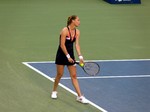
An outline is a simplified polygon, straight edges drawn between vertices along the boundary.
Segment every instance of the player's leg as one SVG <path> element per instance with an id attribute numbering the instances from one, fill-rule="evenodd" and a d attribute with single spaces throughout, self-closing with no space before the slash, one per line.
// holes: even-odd
<path id="1" fill-rule="evenodd" d="M 88 103 L 87 99 L 83 96 L 82 96 L 81 92 L 78 81 L 77 76 L 76 70 L 76 66 L 70 65 L 72 66 L 68 66 L 68 68 L 72 82 L 73 85 L 78 95 L 77 97 L 77 101 L 81 102 L 82 103 Z"/>
<path id="2" fill-rule="evenodd" d="M 61 78 L 63 76 L 64 70 L 64 65 L 56 65 L 57 72 L 54 83 L 53 91 L 51 95 L 51 98 L 55 98 L 53 99 L 57 98 L 57 88 Z"/>
<path id="3" fill-rule="evenodd" d="M 71 65 L 69 66 L 67 66 L 69 71 L 72 82 L 73 85 L 79 97 L 80 96 L 82 95 L 80 89 L 79 84 L 77 78 L 76 71 L 76 67 Z"/>

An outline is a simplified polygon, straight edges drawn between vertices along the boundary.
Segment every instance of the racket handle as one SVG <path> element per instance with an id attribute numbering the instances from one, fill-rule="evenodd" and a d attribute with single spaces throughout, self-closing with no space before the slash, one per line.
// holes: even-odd
<path id="1" fill-rule="evenodd" d="M 79 62 L 76 62 L 74 63 L 79 65 Z"/>

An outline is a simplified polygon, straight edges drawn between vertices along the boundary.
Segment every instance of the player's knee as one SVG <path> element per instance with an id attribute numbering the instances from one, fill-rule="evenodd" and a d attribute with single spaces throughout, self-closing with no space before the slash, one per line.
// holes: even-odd
<path id="1" fill-rule="evenodd" d="M 59 79 L 64 75 L 62 73 L 57 73 L 57 79 Z"/>
<path id="2" fill-rule="evenodd" d="M 77 75 L 75 74 L 74 74 L 70 77 L 73 79 L 77 79 Z"/>

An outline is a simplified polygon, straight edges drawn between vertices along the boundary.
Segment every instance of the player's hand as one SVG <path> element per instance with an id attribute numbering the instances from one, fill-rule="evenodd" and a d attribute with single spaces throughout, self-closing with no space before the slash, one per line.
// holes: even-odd
<path id="1" fill-rule="evenodd" d="M 79 63 L 81 64 L 84 64 L 84 60 L 82 59 L 81 58 Z"/>
<path id="2" fill-rule="evenodd" d="M 68 59 L 68 60 L 70 63 L 74 63 L 74 61 L 71 57 L 69 58 Z"/>
<path id="3" fill-rule="evenodd" d="M 82 55 L 79 55 L 79 58 L 80 62 L 78 63 L 83 64 L 84 64 L 84 60 Z"/>

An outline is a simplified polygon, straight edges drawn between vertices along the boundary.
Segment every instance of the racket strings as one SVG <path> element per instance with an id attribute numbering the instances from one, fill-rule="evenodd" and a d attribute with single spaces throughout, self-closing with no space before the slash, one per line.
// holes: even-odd
<path id="1" fill-rule="evenodd" d="M 99 71 L 100 68 L 98 64 L 96 63 L 88 62 L 90 63 L 86 63 L 84 66 L 84 69 L 86 73 L 92 76 L 97 75 Z"/>

